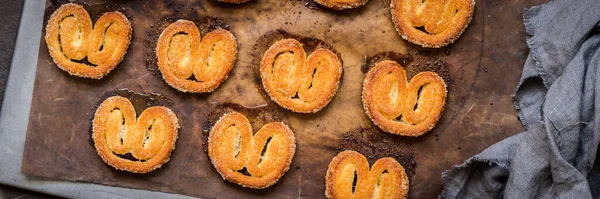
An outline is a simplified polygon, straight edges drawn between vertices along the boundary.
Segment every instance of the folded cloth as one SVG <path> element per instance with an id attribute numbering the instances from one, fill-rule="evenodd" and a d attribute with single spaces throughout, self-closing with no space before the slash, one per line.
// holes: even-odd
<path id="1" fill-rule="evenodd" d="M 525 10 L 524 21 L 528 36 L 527 41 L 530 51 L 523 70 L 521 80 L 516 92 L 515 106 L 519 111 L 519 116 L 525 127 L 526 131 L 506 139 L 492 146 L 463 163 L 442 174 L 445 187 L 440 197 L 447 198 L 600 198 L 600 161 L 596 162 L 600 133 L 600 0 L 556 0 L 545 4 Z"/>

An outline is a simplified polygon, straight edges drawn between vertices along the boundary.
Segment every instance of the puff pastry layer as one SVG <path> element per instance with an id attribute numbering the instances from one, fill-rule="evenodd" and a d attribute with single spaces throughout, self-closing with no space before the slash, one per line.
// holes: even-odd
<path id="1" fill-rule="evenodd" d="M 100 104 L 94 115 L 93 124 L 93 132 L 92 137 L 94 141 L 96 150 L 104 162 L 117 169 L 142 174 L 150 172 L 160 167 L 165 163 L 169 161 L 171 152 L 174 150 L 179 128 L 178 120 L 174 112 L 167 107 L 159 106 L 150 107 L 144 110 L 136 120 L 136 111 L 130 101 L 126 98 L 118 96 L 114 96 L 108 98 Z"/>
<path id="2" fill-rule="evenodd" d="M 406 136 L 419 136 L 429 131 L 434 127 L 441 116 L 444 108 L 446 97 L 446 85 L 444 81 L 437 73 L 431 72 L 421 72 L 416 75 L 408 82 L 405 71 L 401 65 L 393 61 L 381 61 L 369 70 L 364 80 L 363 85 L 362 97 L 363 105 L 369 118 L 379 127 L 385 132 Z"/>
<path id="3" fill-rule="evenodd" d="M 161 34 L 158 41 L 156 49 L 159 70 L 160 70 L 165 81 L 172 87 L 182 92 L 199 93 L 213 92 L 220 84 L 226 80 L 235 63 L 237 54 L 237 46 L 236 39 L 232 33 L 224 29 L 219 28 L 210 32 L 201 38 L 199 30 L 193 22 L 185 20 L 178 20 L 167 27 Z"/>
<path id="4" fill-rule="evenodd" d="M 116 67 L 122 60 L 127 51 L 131 40 L 132 28 L 128 19 L 121 12 L 106 12 L 99 18 L 93 26 L 89 14 L 82 6 L 71 3 L 63 5 L 53 13 L 47 23 L 45 38 L 49 53 L 59 68 L 74 76 L 96 79 L 100 79 Z"/>
<path id="5" fill-rule="evenodd" d="M 342 72 L 342 65 L 337 55 L 330 50 L 322 48 L 317 49 L 307 57 L 305 52 L 301 43 L 294 39 L 283 39 L 274 43 L 265 53 L 260 64 L 260 74 L 263 86 L 265 90 L 272 100 L 281 106 L 294 112 L 303 113 L 313 113 L 318 111 L 325 107 L 331 100 L 337 91 Z"/>
<path id="6" fill-rule="evenodd" d="M 432 48 L 439 48 L 454 42 L 466 29 L 472 18 L 475 4 L 474 0 L 392 0 L 391 5 L 391 12 L 393 21 L 397 30 L 402 38 L 420 46 Z"/>
<path id="7" fill-rule="evenodd" d="M 220 120 L 216 122 L 210 133 L 208 141 L 208 148 L 209 156 L 213 165 L 224 179 L 242 186 L 257 189 L 261 189 L 266 188 L 276 183 L 288 170 L 295 153 L 295 138 L 293 132 L 284 124 L 280 122 L 274 122 L 266 124 L 257 132 L 253 136 L 251 124 L 245 116 L 237 112 L 233 112 L 222 116 Z M 244 169 L 247 173 L 243 173 Z"/>
<path id="8" fill-rule="evenodd" d="M 360 153 L 353 151 L 343 151 L 333 158 L 328 168 L 326 176 L 326 194 L 327 198 L 339 199 L 346 198 L 355 198 L 359 199 L 374 198 L 382 198 L 401 199 L 406 198 L 409 188 L 409 181 L 403 167 L 394 158 L 382 158 L 378 160 L 370 167 L 366 158 Z"/>
<path id="9" fill-rule="evenodd" d="M 336 10 L 340 10 L 356 8 L 364 5 L 369 1 L 367 0 L 313 0 L 316 2 L 328 8 Z"/>

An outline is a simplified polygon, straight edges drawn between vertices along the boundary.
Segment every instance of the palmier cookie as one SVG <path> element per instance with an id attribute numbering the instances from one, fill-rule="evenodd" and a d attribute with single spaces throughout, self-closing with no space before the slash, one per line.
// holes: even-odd
<path id="1" fill-rule="evenodd" d="M 122 60 L 127 51 L 131 40 L 132 28 L 128 19 L 121 12 L 105 12 L 93 25 L 88 13 L 82 6 L 71 3 L 63 5 L 52 14 L 47 23 L 45 38 L 49 53 L 59 68 L 74 76 L 95 79 L 100 79 L 114 69 Z"/>
<path id="2" fill-rule="evenodd" d="M 179 128 L 178 120 L 174 112 L 167 107 L 159 106 L 150 107 L 144 110 L 137 119 L 135 110 L 131 102 L 126 98 L 118 96 L 114 96 L 108 98 L 100 104 L 95 113 L 93 121 L 93 132 L 92 136 L 97 152 L 105 163 L 119 170 L 142 174 L 150 172 L 160 167 L 164 164 L 169 161 L 171 152 L 174 150 Z"/>
<path id="3" fill-rule="evenodd" d="M 185 20 L 178 20 L 170 25 L 163 31 L 158 40 L 156 50 L 158 61 L 158 67 L 164 80 L 172 87 L 182 92 L 199 93 L 206 93 L 211 92 L 217 88 L 220 84 L 226 80 L 235 63 L 237 54 L 237 46 L 236 39 L 232 33 L 222 28 L 218 28 L 208 33 L 201 40 L 200 31 L 193 22 Z"/>
<path id="4" fill-rule="evenodd" d="M 381 61 L 368 71 L 363 83 L 362 102 L 367 114 L 372 121 L 385 132 L 406 136 L 419 136 L 429 131 L 434 127 L 441 116 L 443 111 L 446 99 L 446 85 L 444 81 L 437 73 L 431 72 L 421 72 L 414 76 L 409 83 L 406 76 L 406 72 L 401 65 L 393 61 Z"/>
<path id="5" fill-rule="evenodd" d="M 367 0 L 313 0 L 316 2 L 325 7 L 336 10 L 340 10 L 356 8 L 364 5 L 369 1 Z"/>
<path id="6" fill-rule="evenodd" d="M 301 43 L 294 39 L 283 39 L 274 43 L 265 53 L 260 64 L 260 75 L 264 89 L 272 100 L 281 106 L 294 112 L 303 113 L 313 113 L 318 111 L 325 107 L 331 100 L 337 91 L 342 72 L 342 65 L 337 55 L 330 50 L 322 48 L 317 49 L 307 57 L 305 52 Z"/>
<path id="7" fill-rule="evenodd" d="M 447 0 L 443 1 L 423 0 L 391 0 L 391 15 L 396 28 L 402 38 L 420 46 L 432 48 L 439 48 L 454 42 L 466 29 L 472 18 L 475 4 L 474 0 Z"/>
<path id="8" fill-rule="evenodd" d="M 330 163 L 326 175 L 326 197 L 334 199 L 353 198 L 359 199 L 374 198 L 379 198 L 402 199 L 407 198 L 409 187 L 409 181 L 404 169 L 394 158 L 382 158 L 378 160 L 369 168 L 369 164 L 366 158 L 361 154 L 357 152 L 348 150 L 339 153 Z"/>
<path id="9" fill-rule="evenodd" d="M 266 124 L 257 132 L 253 136 L 251 124 L 245 116 L 240 113 L 234 112 L 223 115 L 215 124 L 210 133 L 208 141 L 208 148 L 209 156 L 213 165 L 224 179 L 242 186 L 257 189 L 261 189 L 266 188 L 276 183 L 288 170 L 295 153 L 295 138 L 293 132 L 284 124 L 280 122 L 274 122 Z"/>

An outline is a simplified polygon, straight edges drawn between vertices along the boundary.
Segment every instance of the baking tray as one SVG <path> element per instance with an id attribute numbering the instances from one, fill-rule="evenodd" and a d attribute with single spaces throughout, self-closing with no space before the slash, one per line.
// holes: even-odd
<path id="1" fill-rule="evenodd" d="M 521 125 L 517 120 L 510 96 L 519 76 L 522 64 L 527 53 L 521 22 L 522 2 L 503 6 L 493 2 L 478 2 L 474 19 L 467 31 L 457 43 L 447 48 L 434 51 L 424 51 L 417 48 L 415 54 L 424 54 L 434 61 L 439 60 L 447 64 L 436 69 L 448 70 L 449 97 L 446 111 L 436 129 L 422 137 L 406 141 L 407 156 L 413 156 L 416 163 L 414 175 L 411 179 L 411 196 L 422 197 L 430 197 L 438 194 L 441 187 L 439 173 L 489 145 L 521 130 Z M 292 127 L 296 132 L 300 147 L 295 160 L 301 163 L 314 161 L 316 173 L 312 176 L 306 174 L 301 184 L 309 185 L 304 194 L 299 187 L 298 195 L 322 197 L 321 185 L 323 180 L 319 172 L 325 173 L 327 161 L 342 147 L 340 143 L 359 128 L 369 129 L 372 125 L 364 121 L 365 117 L 359 109 L 352 110 L 356 113 L 348 113 L 346 109 L 336 112 L 336 104 L 341 107 L 360 106 L 360 100 L 344 96 L 343 92 L 351 93 L 359 91 L 362 74 L 361 68 L 368 59 L 379 52 L 391 51 L 403 54 L 416 48 L 403 42 L 395 32 L 382 30 L 381 34 L 392 34 L 398 45 L 391 45 L 384 39 L 369 40 L 368 43 L 388 43 L 388 45 L 359 46 L 345 45 L 337 40 L 356 41 L 361 39 L 346 33 L 357 30 L 359 35 L 373 35 L 373 28 L 360 23 L 353 25 L 365 13 L 374 14 L 378 20 L 369 20 L 374 26 L 393 29 L 385 8 L 389 2 L 372 1 L 365 8 L 349 13 L 310 9 L 303 6 L 303 2 L 291 2 L 297 15 L 300 9 L 320 16 L 330 17 L 333 25 L 327 29 L 335 32 L 329 35 L 325 32 L 311 33 L 315 28 L 303 30 L 301 21 L 276 24 L 271 20 L 269 24 L 278 28 L 267 28 L 267 32 L 274 29 L 282 29 L 303 36 L 319 38 L 334 45 L 337 50 L 341 52 L 344 60 L 344 78 L 340 92 L 326 109 L 311 118 L 295 114 L 287 113 Z M 243 50 L 253 48 L 242 41 L 234 23 L 229 25 L 240 43 L 240 59 L 230 78 L 214 95 L 228 99 L 214 104 L 230 101 L 247 105 L 253 105 L 267 103 L 260 96 L 260 88 L 257 87 L 256 104 L 252 100 L 236 101 L 233 95 L 226 95 L 227 91 L 235 91 L 235 84 L 230 83 L 237 78 L 244 82 L 244 73 L 251 68 L 252 59 L 243 59 Z M 331 132 L 318 135 L 311 135 L 293 127 L 307 125 L 321 127 L 330 122 L 323 118 L 330 114 L 345 116 L 340 119 L 350 121 L 346 129 L 325 130 L 316 128 L 311 132 Z M 243 9 L 260 8 L 266 4 L 275 2 L 261 1 L 256 3 L 238 7 L 206 3 L 205 7 L 213 7 L 221 14 Z M 313 139 L 331 140 L 322 147 L 306 147 L 302 152 L 303 140 L 309 141 Z M 325 154 L 323 158 L 302 158 L 301 153 L 312 154 L 316 153 Z M 229 19 L 242 14 L 233 14 L 233 16 L 216 16 L 227 23 Z M 495 8 L 486 13 L 485 6 Z M 348 52 L 356 55 L 348 56 L 343 53 Z M 247 50 L 247 54 L 252 54 L 252 50 Z M 292 176 L 289 172 L 284 178 Z M 200 96 L 198 100 L 207 100 Z M 265 34 L 257 34 L 259 38 Z M 359 118 L 351 118 L 355 114 Z M 302 165 L 299 170 L 306 168 Z M 502 87 L 496 85 L 507 85 Z"/>

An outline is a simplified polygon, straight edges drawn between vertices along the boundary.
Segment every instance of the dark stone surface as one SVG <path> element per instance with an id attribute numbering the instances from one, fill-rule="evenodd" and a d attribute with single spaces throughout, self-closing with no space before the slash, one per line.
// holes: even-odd
<path id="1" fill-rule="evenodd" d="M 33 199 L 54 198 L 59 198 L 57 197 L 56 197 L 40 193 L 25 190 L 13 187 L 2 185 L 0 185 L 0 198 L 5 199 Z"/>
<path id="2" fill-rule="evenodd" d="M 0 32 L 0 108 L 4 97 L 4 93 L 12 59 L 14 49 L 20 21 L 22 11 L 24 3 L 24 0 L 15 0 L 11 1 L 4 1 L 0 7 L 0 27 L 1 25 Z"/>

